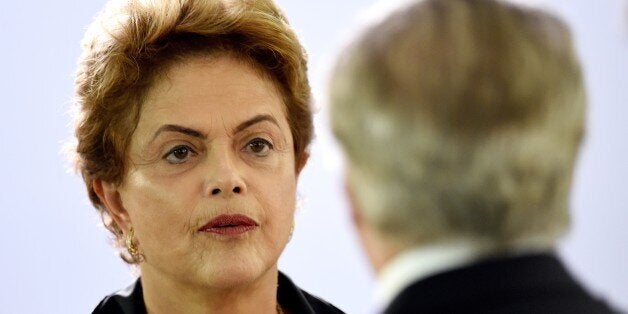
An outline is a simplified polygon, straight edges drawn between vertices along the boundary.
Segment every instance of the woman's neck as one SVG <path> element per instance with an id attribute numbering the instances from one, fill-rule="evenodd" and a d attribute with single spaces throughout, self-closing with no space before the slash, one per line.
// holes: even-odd
<path id="1" fill-rule="evenodd" d="M 173 279 L 156 272 L 150 266 L 142 265 L 142 276 L 143 296 L 148 314 L 177 313 L 265 313 L 274 314 L 277 310 L 277 283 L 278 271 L 276 265 L 254 281 L 233 287 L 223 288 L 192 286 Z"/>

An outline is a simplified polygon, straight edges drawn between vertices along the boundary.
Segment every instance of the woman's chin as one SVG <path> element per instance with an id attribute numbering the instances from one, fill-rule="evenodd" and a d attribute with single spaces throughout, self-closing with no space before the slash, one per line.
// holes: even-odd
<path id="1" fill-rule="evenodd" d="M 208 267 L 203 267 L 197 279 L 205 282 L 201 283 L 201 284 L 209 288 L 218 289 L 232 289 L 256 284 L 271 276 L 276 277 L 277 268 L 273 265 L 268 266 L 261 263 L 251 263 L 251 260 L 246 263 L 238 263 L 226 261 L 221 265 L 212 265 Z"/>
<path id="2" fill-rule="evenodd" d="M 263 270 L 258 268 L 254 269 L 242 267 L 229 267 L 225 269 L 218 271 L 215 270 L 205 276 L 205 286 L 217 289 L 234 289 L 254 285 L 262 281 L 270 275 L 276 276 L 271 273 L 276 273 L 276 268 Z"/>

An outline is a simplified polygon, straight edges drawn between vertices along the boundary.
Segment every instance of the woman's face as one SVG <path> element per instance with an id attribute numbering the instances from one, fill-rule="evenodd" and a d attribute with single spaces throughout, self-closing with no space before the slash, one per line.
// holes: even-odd
<path id="1" fill-rule="evenodd" d="M 130 167 L 122 183 L 118 188 L 123 219 L 128 219 L 125 230 L 132 226 L 145 260 L 141 265 L 142 277 L 208 287 L 229 287 L 250 282 L 275 270 L 277 260 L 288 241 L 293 223 L 297 177 L 292 138 L 281 95 L 271 81 L 261 76 L 249 65 L 227 56 L 196 57 L 175 65 L 152 88 L 142 109 L 138 125 L 132 137 L 129 152 Z"/>

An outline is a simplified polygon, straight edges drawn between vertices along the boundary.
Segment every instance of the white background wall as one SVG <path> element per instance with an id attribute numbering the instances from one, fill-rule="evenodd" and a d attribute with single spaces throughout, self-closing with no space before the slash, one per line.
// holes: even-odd
<path id="1" fill-rule="evenodd" d="M 68 0 L 46 1 L 5 1 L 0 9 L 0 305 L 1 313 L 89 313 L 103 296 L 129 284 L 133 277 L 108 244 L 108 233 L 102 228 L 96 212 L 89 204 L 80 177 L 66 172 L 67 164 L 60 152 L 61 145 L 71 134 L 67 112 L 73 93 L 73 73 L 80 50 L 79 43 L 85 27 L 103 4 L 103 0 Z M 573 231 L 565 238 L 560 252 L 569 266 L 592 290 L 628 310 L 628 231 L 623 227 L 628 221 L 628 73 L 628 4 L 622 0 L 544 0 L 528 1 L 553 8 L 572 25 L 578 49 L 584 66 L 589 96 L 588 132 L 578 168 L 572 197 Z M 280 261 L 280 267 L 305 289 L 322 296 L 351 313 L 369 313 L 372 277 L 353 232 L 342 193 L 341 168 L 336 149 L 327 130 L 326 114 L 324 108 L 316 118 L 318 136 L 312 148 L 312 158 L 301 179 L 300 192 L 303 201 L 298 214 L 295 235 Z M 309 50 L 311 79 L 320 105 L 324 70 L 358 12 L 375 1 L 371 0 L 279 0 Z"/>

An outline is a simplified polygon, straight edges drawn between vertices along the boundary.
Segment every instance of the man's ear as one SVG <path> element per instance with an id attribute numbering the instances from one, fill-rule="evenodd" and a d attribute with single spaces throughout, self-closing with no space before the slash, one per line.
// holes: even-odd
<path id="1" fill-rule="evenodd" d="M 350 204 L 351 218 L 367 257 L 376 273 L 379 273 L 384 265 L 391 259 L 393 255 L 386 243 L 382 239 L 380 235 L 366 220 L 355 195 L 353 189 L 349 183 L 349 179 L 348 173 L 346 173 L 344 186 L 347 197 Z"/>
<path id="2" fill-rule="evenodd" d="M 363 227 L 363 218 L 362 213 L 359 207 L 359 205 L 356 199 L 352 188 L 349 183 L 348 174 L 345 174 L 344 184 L 344 188 L 346 196 L 349 202 L 351 214 L 351 218 L 355 226 L 359 228 Z"/>
<path id="3" fill-rule="evenodd" d="M 92 184 L 94 192 L 97 194 L 101 202 L 111 217 L 119 227 L 121 229 L 126 232 L 130 224 L 130 219 L 127 211 L 124 207 L 121 200 L 118 188 L 115 184 L 98 179 L 94 179 Z"/>
<path id="4" fill-rule="evenodd" d="M 300 173 L 303 169 L 307 163 L 307 162 L 309 159 L 309 151 L 305 150 L 300 154 L 300 155 L 299 159 L 295 161 L 296 163 L 296 174 L 298 177 Z"/>

